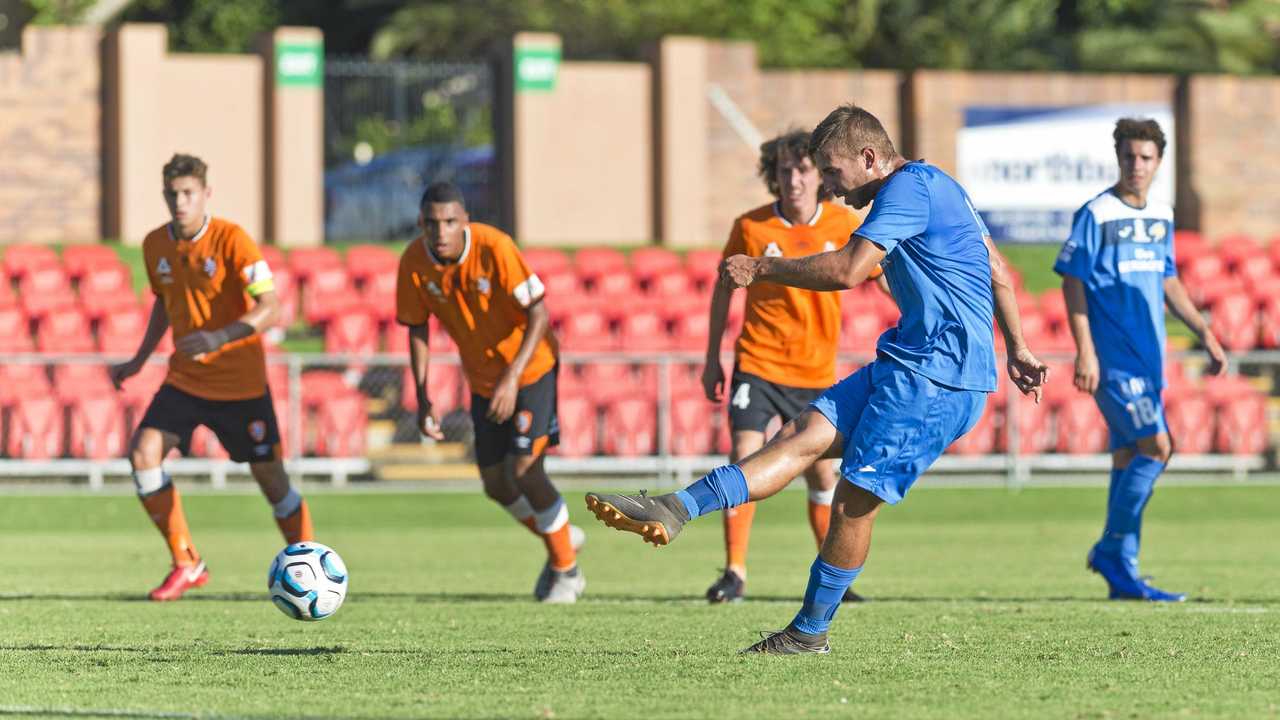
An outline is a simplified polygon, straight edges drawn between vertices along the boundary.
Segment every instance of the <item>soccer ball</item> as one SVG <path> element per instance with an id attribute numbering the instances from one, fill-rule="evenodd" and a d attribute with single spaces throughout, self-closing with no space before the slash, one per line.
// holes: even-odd
<path id="1" fill-rule="evenodd" d="M 273 560 L 268 575 L 268 589 L 272 603 L 284 614 L 296 620 L 309 621 L 322 620 L 334 614 L 344 601 L 348 586 L 348 573 L 344 563 L 337 553 L 325 545 L 313 542 L 300 542 L 289 545 L 277 554 Z"/>

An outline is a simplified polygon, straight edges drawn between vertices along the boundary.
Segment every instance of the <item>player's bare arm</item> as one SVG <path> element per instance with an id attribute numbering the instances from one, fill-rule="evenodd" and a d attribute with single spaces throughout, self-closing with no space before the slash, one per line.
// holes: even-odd
<path id="1" fill-rule="evenodd" d="M 443 440 L 444 436 L 428 395 L 427 386 L 429 359 L 429 330 L 426 324 L 407 327 L 409 343 L 409 363 L 413 376 L 418 408 L 417 413 L 417 427 L 423 435 L 435 440 Z"/>
<path id="2" fill-rule="evenodd" d="M 769 282 L 812 290 L 831 291 L 850 289 L 864 281 L 885 256 L 885 251 L 864 238 L 856 237 L 840 249 L 798 258 L 733 256 L 722 262 L 720 271 L 721 281 L 729 287 L 746 287 L 756 282 Z"/>
<path id="3" fill-rule="evenodd" d="M 544 302 L 539 298 L 528 307 L 528 325 L 518 352 L 496 385 L 487 416 L 495 422 L 506 422 L 514 413 L 520 378 L 525 368 L 532 357 L 539 343 L 546 334 L 550 326 L 549 313 Z"/>
<path id="4" fill-rule="evenodd" d="M 236 321 L 216 330 L 202 330 L 191 333 L 176 340 L 175 345 L 176 350 L 196 359 L 215 351 L 227 344 L 250 336 L 261 331 L 278 320 L 280 312 L 280 300 L 274 290 L 269 290 L 253 297 L 254 305 Z"/>
<path id="5" fill-rule="evenodd" d="M 1003 335 L 1008 353 L 1008 375 L 1020 392 L 1033 395 L 1038 404 L 1042 396 L 1042 387 L 1048 376 L 1047 367 L 1034 356 L 1027 346 L 1023 336 L 1013 283 L 1005 259 L 989 236 L 984 236 L 984 242 L 988 252 L 996 319 Z"/>
<path id="6" fill-rule="evenodd" d="M 723 402 L 725 379 L 720 357 L 720 347 L 725 330 L 732 289 L 718 282 L 714 287 L 710 308 L 708 340 L 701 382 L 707 399 L 716 403 Z"/>
<path id="7" fill-rule="evenodd" d="M 139 372 L 153 353 L 169 328 L 169 319 L 162 300 L 156 298 L 153 304 L 147 327 L 139 347 L 133 358 L 123 363 L 116 364 L 109 366 L 109 375 L 116 389 L 120 389 L 123 382 Z"/>
<path id="8" fill-rule="evenodd" d="M 1083 282 L 1078 278 L 1071 276 L 1064 276 L 1062 289 L 1068 313 L 1068 321 L 1077 349 L 1074 371 L 1073 384 L 1078 390 L 1092 395 L 1097 391 L 1100 375 L 1100 368 L 1088 320 L 1087 303 Z"/>
<path id="9" fill-rule="evenodd" d="M 1226 373 L 1227 359 L 1225 351 L 1193 303 L 1179 277 L 1175 275 L 1164 279 L 1164 286 L 1166 305 L 1173 314 L 1191 330 L 1204 345 L 1210 360 L 1204 371 L 1210 375 L 1220 375 Z"/>

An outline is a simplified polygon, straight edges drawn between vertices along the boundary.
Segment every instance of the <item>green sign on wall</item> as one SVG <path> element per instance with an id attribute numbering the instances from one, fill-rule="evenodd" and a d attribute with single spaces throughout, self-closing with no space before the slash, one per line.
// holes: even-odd
<path id="1" fill-rule="evenodd" d="M 517 91 L 552 91 L 555 87 L 560 61 L 560 49 L 556 47 L 516 47 L 514 54 L 515 87 Z"/>
<path id="2" fill-rule="evenodd" d="M 276 58 L 275 65 L 277 86 L 321 87 L 323 83 L 323 45 L 319 43 L 281 43 L 276 46 Z"/>

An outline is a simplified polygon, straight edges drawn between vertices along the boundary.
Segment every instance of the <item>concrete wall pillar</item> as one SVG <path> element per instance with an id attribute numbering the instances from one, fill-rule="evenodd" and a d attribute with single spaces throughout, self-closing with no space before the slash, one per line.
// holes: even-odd
<path id="1" fill-rule="evenodd" d="M 282 27 L 259 38 L 258 49 L 264 60 L 264 82 L 265 196 L 264 200 L 265 236 L 278 245 L 288 247 L 320 245 L 324 240 L 324 118 L 323 33 L 316 28 Z"/>

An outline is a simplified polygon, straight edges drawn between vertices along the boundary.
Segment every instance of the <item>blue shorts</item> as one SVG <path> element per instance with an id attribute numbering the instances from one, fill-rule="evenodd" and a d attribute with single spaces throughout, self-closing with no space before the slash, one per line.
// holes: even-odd
<path id="1" fill-rule="evenodd" d="M 891 504 L 899 502 L 914 483 L 952 443 L 975 425 L 984 411 L 986 392 L 955 389 L 939 385 L 891 360 L 881 357 L 825 391 L 811 406 L 829 420 L 843 437 L 842 475 L 846 479 Z"/>
<path id="2" fill-rule="evenodd" d="M 1114 375 L 1101 383 L 1095 394 L 1095 400 L 1108 426 L 1110 433 L 1110 450 L 1115 450 L 1134 446 L 1139 439 L 1169 432 L 1162 399 L 1160 382 L 1141 376 Z"/>

